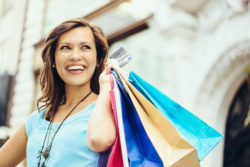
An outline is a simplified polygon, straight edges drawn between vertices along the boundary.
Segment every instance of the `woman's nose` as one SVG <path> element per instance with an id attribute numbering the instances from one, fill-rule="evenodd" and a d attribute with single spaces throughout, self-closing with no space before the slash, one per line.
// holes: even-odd
<path id="1" fill-rule="evenodd" d="M 79 49 L 73 49 L 71 55 L 70 54 L 70 59 L 75 60 L 81 59 L 79 58 L 81 57 Z"/>

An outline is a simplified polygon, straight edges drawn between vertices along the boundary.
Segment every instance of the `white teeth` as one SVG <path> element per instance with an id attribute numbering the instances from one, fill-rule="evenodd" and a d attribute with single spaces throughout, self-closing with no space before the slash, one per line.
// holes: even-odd
<path id="1" fill-rule="evenodd" d="M 68 67 L 68 70 L 84 70 L 84 67 L 82 66 L 72 66 Z"/>

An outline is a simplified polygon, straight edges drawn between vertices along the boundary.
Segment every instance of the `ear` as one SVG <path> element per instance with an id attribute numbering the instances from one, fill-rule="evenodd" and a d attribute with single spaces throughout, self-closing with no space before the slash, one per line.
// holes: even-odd
<path id="1" fill-rule="evenodd" d="M 98 59 L 96 59 L 96 67 L 97 69 L 100 65 L 100 61 L 99 63 Z"/>

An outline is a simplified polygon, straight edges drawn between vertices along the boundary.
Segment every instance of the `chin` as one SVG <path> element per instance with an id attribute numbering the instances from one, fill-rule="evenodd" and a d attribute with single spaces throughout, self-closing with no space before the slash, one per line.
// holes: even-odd
<path id="1" fill-rule="evenodd" d="M 73 86 L 77 86 L 78 87 L 83 86 L 89 84 L 90 86 L 90 79 L 89 81 L 81 80 L 76 80 L 72 81 L 73 80 L 66 82 L 65 81 L 66 85 Z"/>

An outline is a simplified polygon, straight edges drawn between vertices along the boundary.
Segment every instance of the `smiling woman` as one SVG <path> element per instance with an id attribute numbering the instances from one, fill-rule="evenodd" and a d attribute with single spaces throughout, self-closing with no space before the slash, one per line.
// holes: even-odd
<path id="1" fill-rule="evenodd" d="M 86 27 L 79 27 L 74 29 L 67 32 L 61 36 L 58 42 L 55 53 L 55 66 L 58 73 L 60 77 L 64 81 L 66 86 L 75 85 L 88 85 L 90 88 L 90 79 L 93 74 L 97 64 L 96 52 L 95 41 L 90 28 Z"/>
<path id="2" fill-rule="evenodd" d="M 40 81 L 41 87 L 41 97 L 37 100 L 38 111 L 33 112 L 28 118 L 25 123 L 6 143 L 0 150 L 0 167 L 4 166 L 15 166 L 26 157 L 28 167 L 41 166 L 58 166 L 62 167 L 71 166 L 97 166 L 99 156 L 98 152 L 104 151 L 111 147 L 116 137 L 116 132 L 111 110 L 109 92 L 111 88 L 109 78 L 109 73 L 111 68 L 111 64 L 106 63 L 108 52 L 108 46 L 107 41 L 101 29 L 88 23 L 85 19 L 71 19 L 60 24 L 51 31 L 45 41 L 45 45 L 42 53 L 43 65 L 41 71 Z"/>

